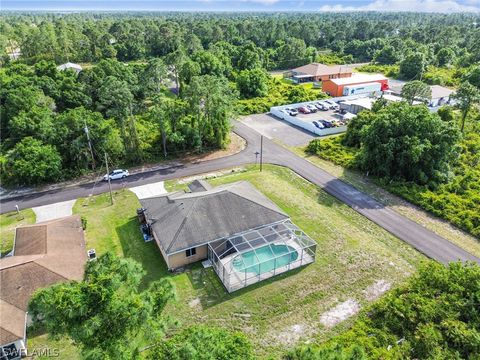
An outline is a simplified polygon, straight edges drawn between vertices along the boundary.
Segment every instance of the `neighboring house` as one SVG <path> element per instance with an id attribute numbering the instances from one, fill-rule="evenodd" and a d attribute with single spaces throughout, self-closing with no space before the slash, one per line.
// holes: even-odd
<path id="1" fill-rule="evenodd" d="M 348 66 L 344 65 L 326 65 L 318 63 L 312 63 L 296 68 L 284 73 L 284 77 L 292 80 L 297 83 L 325 81 L 326 80 L 331 79 L 348 77 L 352 76 L 352 70 Z"/>
<path id="2" fill-rule="evenodd" d="M 143 207 L 146 221 L 169 269 L 173 270 L 198 261 L 208 258 L 228 291 L 233 291 L 285 271 L 314 262 L 316 243 L 307 236 L 290 221 L 288 216 L 272 202 L 247 182 L 243 181 L 211 188 L 207 183 L 197 181 L 190 185 L 192 192 L 188 193 L 182 191 L 140 200 Z"/>
<path id="3" fill-rule="evenodd" d="M 11 256 L 0 259 L 0 281 L 1 285 L 0 300 L 0 344 L 5 356 L 19 351 L 26 352 L 26 332 L 28 303 L 33 293 L 38 289 L 60 282 L 72 280 L 82 280 L 84 272 L 84 266 L 87 259 L 83 229 L 81 220 L 79 216 L 71 216 L 63 218 L 16 228 L 13 252 Z"/>
<path id="4" fill-rule="evenodd" d="M 63 71 L 67 69 L 71 69 L 75 71 L 77 74 L 82 71 L 82 69 L 81 65 L 69 62 L 66 63 L 58 66 L 57 65 L 57 69 L 60 71 Z"/>
<path id="5" fill-rule="evenodd" d="M 347 96 L 365 94 L 378 94 L 389 88 L 388 82 L 388 78 L 380 74 L 355 74 L 354 76 L 347 78 L 331 79 L 322 82 L 322 90 L 326 93 L 333 97 Z"/>
<path id="6" fill-rule="evenodd" d="M 452 97 L 455 91 L 446 87 L 438 85 L 430 85 L 431 93 L 431 99 L 428 103 L 428 106 L 431 108 L 439 107 L 446 104 L 454 104 L 455 100 Z M 389 82 L 389 90 L 393 95 L 401 96 L 402 89 L 406 82 L 399 81 Z M 416 103 L 421 103 L 420 101 Z"/>

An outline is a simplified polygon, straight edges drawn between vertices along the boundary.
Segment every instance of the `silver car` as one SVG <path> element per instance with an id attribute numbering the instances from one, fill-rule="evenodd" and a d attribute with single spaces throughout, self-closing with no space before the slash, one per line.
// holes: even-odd
<path id="1" fill-rule="evenodd" d="M 130 175 L 129 174 L 128 170 L 118 169 L 114 169 L 110 174 L 106 174 L 103 178 L 104 181 L 107 181 L 110 177 L 110 181 L 111 180 L 123 179 Z"/>

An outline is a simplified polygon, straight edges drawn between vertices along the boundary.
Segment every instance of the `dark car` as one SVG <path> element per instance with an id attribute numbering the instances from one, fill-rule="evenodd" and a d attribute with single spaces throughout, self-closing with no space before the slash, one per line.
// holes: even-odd
<path id="1" fill-rule="evenodd" d="M 301 106 L 303 107 L 299 107 L 298 110 L 301 113 L 306 114 L 310 114 L 311 112 L 308 108 Z"/>
<path id="2" fill-rule="evenodd" d="M 324 126 L 326 128 L 333 128 L 334 126 L 330 121 L 326 120 L 320 120 L 320 121 Z"/>

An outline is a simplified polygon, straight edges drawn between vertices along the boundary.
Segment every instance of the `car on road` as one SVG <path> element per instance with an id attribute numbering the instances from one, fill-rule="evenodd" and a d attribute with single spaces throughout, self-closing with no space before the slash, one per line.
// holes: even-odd
<path id="1" fill-rule="evenodd" d="M 107 174 L 103 177 L 103 181 L 108 181 L 108 179 L 113 180 L 123 179 L 129 176 L 129 174 L 128 170 L 118 169 L 116 169 L 109 173 L 111 174 Z"/>
<path id="2" fill-rule="evenodd" d="M 298 110 L 301 113 L 306 114 L 310 114 L 311 112 L 308 108 L 301 106 L 303 107 L 299 107 Z"/>
<path id="3" fill-rule="evenodd" d="M 318 111 L 316 110 L 318 110 L 316 106 L 312 104 L 308 104 L 306 107 L 310 110 L 310 112 L 314 113 Z"/>

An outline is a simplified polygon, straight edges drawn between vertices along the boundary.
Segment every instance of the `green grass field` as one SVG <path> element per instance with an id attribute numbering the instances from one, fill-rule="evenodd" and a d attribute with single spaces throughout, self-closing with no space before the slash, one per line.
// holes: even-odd
<path id="1" fill-rule="evenodd" d="M 289 348 L 304 341 L 323 341 L 351 326 L 354 317 L 344 321 L 335 327 L 327 329 L 319 323 L 320 315 L 341 302 L 351 299 L 358 301 L 362 306 L 368 303 L 365 290 L 380 279 L 393 285 L 400 283 L 414 271 L 422 257 L 419 253 L 307 181 L 285 168 L 267 165 L 262 173 L 254 170 L 231 174 L 209 180 L 214 185 L 243 180 L 249 181 L 290 215 L 293 221 L 318 243 L 316 262 L 303 268 L 286 273 L 228 295 L 212 269 L 203 269 L 200 264 L 196 264 L 177 275 L 168 273 L 160 253 L 154 243 L 144 243 L 141 236 L 135 211 L 140 206 L 134 194 L 127 190 L 115 193 L 115 204 L 110 207 L 108 195 L 102 195 L 77 201 L 73 211 L 84 216 L 88 220 L 86 232 L 88 247 L 94 247 L 100 254 L 110 249 L 121 256 L 131 257 L 142 263 L 147 272 L 144 284 L 168 275 L 175 285 L 178 299 L 167 307 L 167 311 L 178 319 L 180 328 L 194 324 L 205 323 L 245 332 L 254 344 L 257 355 L 261 358 L 279 358 Z M 30 344 L 40 347 L 50 344 L 44 334 L 30 338 Z M 65 338 L 60 344 L 65 348 L 65 354 L 76 353 Z"/>
<path id="2" fill-rule="evenodd" d="M 13 212 L 7 213 L 0 215 L 0 252 L 2 256 L 9 253 L 12 250 L 15 232 L 15 228 L 19 226 L 31 224 L 35 223 L 36 218 L 35 214 L 32 209 L 27 209 L 20 211 L 18 215 L 17 212 Z"/>

